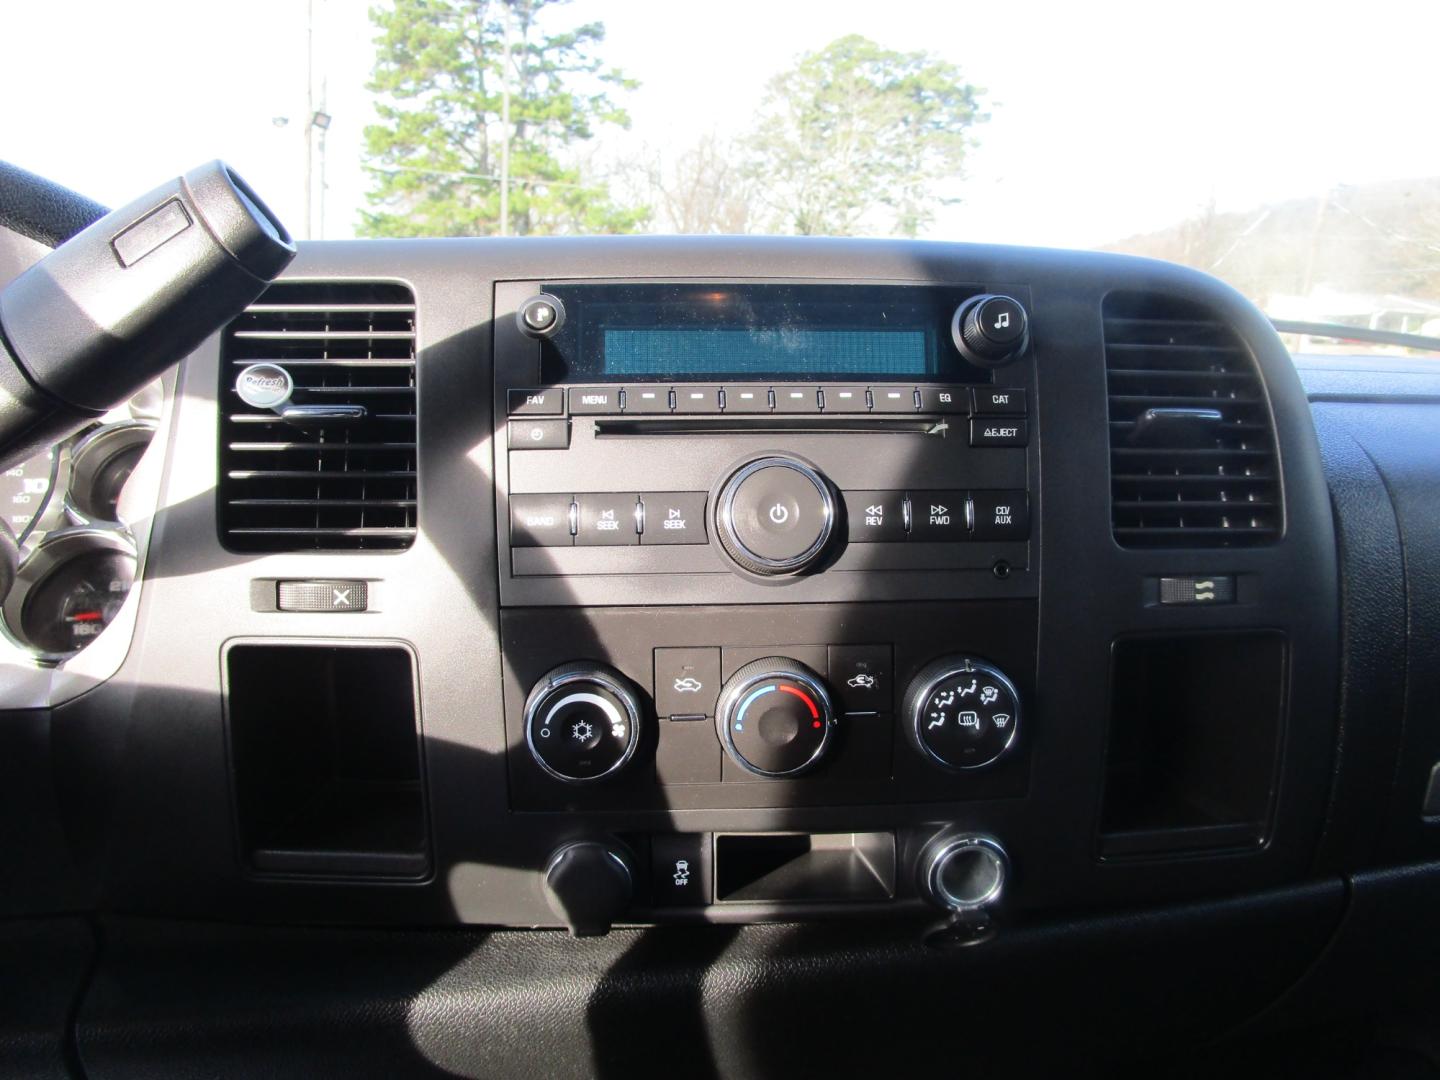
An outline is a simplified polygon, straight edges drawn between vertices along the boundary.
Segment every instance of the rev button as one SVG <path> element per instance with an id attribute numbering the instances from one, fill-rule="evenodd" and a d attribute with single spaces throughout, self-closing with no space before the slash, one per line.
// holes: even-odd
<path id="1" fill-rule="evenodd" d="M 903 542 L 906 538 L 903 514 L 904 493 L 897 491 L 847 491 L 843 493 L 846 512 L 849 543 L 884 542 Z"/>

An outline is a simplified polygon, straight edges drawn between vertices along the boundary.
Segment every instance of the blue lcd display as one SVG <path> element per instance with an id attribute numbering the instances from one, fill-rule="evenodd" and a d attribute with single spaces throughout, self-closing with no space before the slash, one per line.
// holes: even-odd
<path id="1" fill-rule="evenodd" d="M 604 373 L 609 377 L 650 376 L 662 371 L 673 376 L 721 374 L 731 377 L 763 377 L 855 375 L 909 377 L 925 375 L 929 369 L 927 335 L 923 330 L 785 329 L 659 328 L 628 329 L 602 328 Z"/>

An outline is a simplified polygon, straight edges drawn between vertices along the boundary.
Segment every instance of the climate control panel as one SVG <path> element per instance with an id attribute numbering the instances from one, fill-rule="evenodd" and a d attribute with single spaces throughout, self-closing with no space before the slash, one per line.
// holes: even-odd
<path id="1" fill-rule="evenodd" d="M 793 605 L 782 611 L 763 608 L 512 610 L 501 614 L 507 657 L 537 658 L 533 667 L 512 659 L 507 674 L 507 700 L 517 702 L 511 725 L 511 800 L 518 809 L 550 808 L 660 810 L 842 804 L 884 805 L 1012 797 L 1025 791 L 1030 733 L 1022 723 L 1034 665 L 1035 604 L 1024 602 L 870 604 L 854 612 L 842 605 Z"/>

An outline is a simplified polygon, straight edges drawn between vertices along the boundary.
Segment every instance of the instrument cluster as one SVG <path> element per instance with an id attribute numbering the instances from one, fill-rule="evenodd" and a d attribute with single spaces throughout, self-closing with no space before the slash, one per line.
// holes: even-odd
<path id="1" fill-rule="evenodd" d="M 55 665 L 83 650 L 110 624 L 128 595 L 136 573 L 136 545 L 118 506 L 126 483 L 153 439 L 163 397 L 158 381 L 90 427 L 0 475 L 0 514 L 20 545 L 20 563 L 14 585 L 0 610 L 0 623 L 7 638 L 41 664 Z"/>

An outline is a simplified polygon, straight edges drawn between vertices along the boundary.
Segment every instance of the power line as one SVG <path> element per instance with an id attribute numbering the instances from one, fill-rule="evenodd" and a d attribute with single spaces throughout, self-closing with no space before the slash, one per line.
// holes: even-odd
<path id="1" fill-rule="evenodd" d="M 456 171 L 439 170 L 407 165 L 381 166 L 366 164 L 361 168 L 378 173 L 410 172 L 428 176 L 437 177 L 480 180 L 492 183 L 502 183 L 506 178 L 496 174 L 484 174 Z M 508 183 L 533 186 L 563 187 L 584 190 L 592 189 L 594 185 L 537 178 L 526 178 L 513 176 L 508 176 Z"/>

